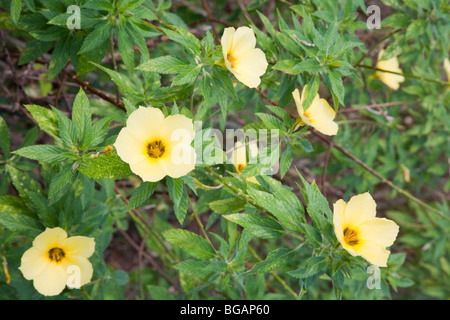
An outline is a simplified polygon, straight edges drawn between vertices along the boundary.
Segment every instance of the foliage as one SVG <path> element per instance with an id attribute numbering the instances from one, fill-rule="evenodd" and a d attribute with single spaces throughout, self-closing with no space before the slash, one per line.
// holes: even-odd
<path id="1" fill-rule="evenodd" d="M 44 228 L 61 227 L 71 235 L 95 237 L 96 249 L 90 260 L 95 271 L 91 282 L 80 289 L 67 289 L 56 299 L 243 299 L 446 299 L 450 298 L 449 191 L 450 88 L 443 66 L 449 50 L 449 9 L 446 1 L 383 1 L 381 29 L 368 30 L 366 4 L 360 0 L 333 1 L 313 0 L 298 2 L 261 0 L 244 1 L 196 1 L 182 2 L 139 0 L 112 1 L 94 0 L 1 0 L 2 67 L 10 72 L 2 75 L 0 106 L 0 253 L 0 299 L 43 299 L 19 270 L 22 255 Z M 159 182 L 141 181 L 112 146 L 129 116 L 140 106 L 158 107 L 166 116 L 181 114 L 199 123 L 193 143 L 197 155 L 213 150 L 214 160 L 197 164 L 196 169 L 180 179 L 167 176 Z M 363 258 L 351 256 L 337 241 L 333 226 L 333 202 L 369 191 L 377 201 L 378 216 L 394 220 L 401 227 L 386 267 L 381 269 L 380 289 L 368 289 L 368 263 Z M 220 37 L 225 27 L 251 26 L 257 37 L 257 46 L 265 53 L 269 65 L 258 88 L 252 90 L 241 83 L 224 67 Z M 259 157 L 239 174 L 233 164 L 224 162 L 229 151 L 216 144 L 221 138 L 211 139 L 210 129 L 241 128 L 245 131 L 264 130 L 271 139 L 279 132 L 279 143 L 259 150 L 259 154 L 274 150 L 275 158 L 269 164 Z M 292 92 L 307 85 L 303 107 L 309 107 L 318 92 L 337 113 L 338 134 L 330 138 L 306 126 L 299 129 Z M 406 79 L 398 91 L 392 91 L 374 76 L 373 66 L 380 48 L 386 48 L 387 59 L 397 55 Z M 80 9 L 81 28 L 69 29 L 66 22 L 74 15 L 66 9 L 75 3 Z M 275 163 L 279 165 L 274 175 L 265 173 Z M 23 82 L 29 71 L 39 76 Z M 120 254 L 127 256 L 115 262 L 114 258 Z M 118 252 L 125 245 L 126 253 Z"/>

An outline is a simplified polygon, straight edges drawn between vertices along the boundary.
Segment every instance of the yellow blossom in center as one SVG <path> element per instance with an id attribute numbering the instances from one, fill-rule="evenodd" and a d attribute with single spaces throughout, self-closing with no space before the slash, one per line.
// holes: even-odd
<path id="1" fill-rule="evenodd" d="M 338 131 L 338 125 L 333 121 L 336 115 L 336 112 L 330 106 L 326 100 L 322 98 L 321 99 L 318 93 L 314 98 L 311 104 L 305 112 L 303 105 L 307 85 L 305 85 L 300 96 L 299 90 L 296 88 L 292 94 L 296 105 L 299 116 L 304 124 L 311 126 L 320 132 L 329 135 L 336 135 Z"/>
<path id="2" fill-rule="evenodd" d="M 375 76 L 380 79 L 383 83 L 393 90 L 397 90 L 401 85 L 399 84 L 405 80 L 404 76 L 396 74 L 379 71 L 375 71 Z M 376 67 L 378 69 L 389 71 L 393 72 L 402 73 L 402 71 L 399 66 L 399 62 L 396 56 L 386 60 L 381 60 L 385 50 L 380 50 L 378 56 Z"/>
<path id="3" fill-rule="evenodd" d="M 81 287 L 89 282 L 93 273 L 93 269 L 91 264 L 88 259 L 95 252 L 95 243 L 94 238 L 79 236 L 68 237 L 67 233 L 61 228 L 58 227 L 54 228 L 48 228 L 34 239 L 32 247 L 25 252 L 22 257 L 20 269 L 22 273 L 27 280 L 33 280 L 33 284 L 37 291 L 42 294 L 48 296 L 52 296 L 60 294 L 66 286 L 73 285 L 74 288 Z M 71 277 L 79 277 L 75 279 L 71 279 Z"/>
<path id="4" fill-rule="evenodd" d="M 120 132 L 114 145 L 120 158 L 129 164 L 132 171 L 141 177 L 143 181 L 148 181 L 155 182 L 163 179 L 166 175 L 174 178 L 178 178 L 187 174 L 194 169 L 196 158 L 194 149 L 190 146 L 194 136 L 194 132 L 192 120 L 181 114 L 165 117 L 160 109 L 151 107 L 140 107 L 128 116 L 126 126 Z"/>
<path id="5" fill-rule="evenodd" d="M 398 225 L 391 220 L 383 218 L 376 218 L 376 203 L 368 192 L 352 197 L 347 204 L 342 199 L 334 203 L 333 221 L 335 234 L 342 246 L 353 256 L 361 256 L 371 263 L 380 267 L 385 267 L 390 253 L 386 248 L 392 245 L 396 238 L 399 230 Z"/>
<path id="6" fill-rule="evenodd" d="M 230 27 L 225 29 L 221 39 L 221 43 L 223 52 L 223 57 L 227 68 L 242 83 L 251 88 L 256 88 L 261 82 L 260 78 L 266 71 L 268 64 L 264 53 L 261 49 L 255 48 L 256 42 L 256 38 L 252 29 L 248 27 L 241 27 L 237 29 Z"/>

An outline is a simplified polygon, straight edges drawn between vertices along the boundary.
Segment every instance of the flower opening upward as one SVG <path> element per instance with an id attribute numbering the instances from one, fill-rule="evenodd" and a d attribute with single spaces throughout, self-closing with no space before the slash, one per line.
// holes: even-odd
<path id="1" fill-rule="evenodd" d="M 399 230 L 398 226 L 394 221 L 383 218 L 376 218 L 376 203 L 368 192 L 352 197 L 347 204 L 342 199 L 334 203 L 333 221 L 335 234 L 342 246 L 346 250 L 353 256 L 361 256 L 369 262 L 380 267 L 385 267 L 390 253 L 386 248 L 392 245 L 396 238 Z"/>
<path id="2" fill-rule="evenodd" d="M 153 107 L 140 107 L 128 116 L 127 124 L 120 132 L 114 145 L 120 158 L 129 164 L 132 171 L 141 177 L 143 181 L 148 181 L 155 182 L 163 179 L 166 175 L 174 178 L 178 178 L 187 174 L 194 169 L 196 160 L 194 148 L 191 147 L 191 143 L 194 137 L 194 130 L 192 120 L 181 114 L 175 115 L 171 115 L 165 118 L 161 110 Z"/>
<path id="3" fill-rule="evenodd" d="M 386 85 L 393 90 L 397 90 L 400 86 L 400 83 L 405 80 L 404 76 L 380 71 L 376 71 L 375 76 Z M 378 69 L 380 69 L 393 72 L 402 73 L 402 70 L 400 69 L 398 60 L 395 56 L 389 59 L 385 60 L 381 60 L 385 50 L 380 50 L 378 56 L 376 67 Z"/>
<path id="4" fill-rule="evenodd" d="M 333 121 L 337 113 L 331 107 L 326 100 L 322 98 L 321 99 L 318 93 L 314 98 L 311 104 L 305 112 L 303 105 L 307 85 L 305 85 L 300 96 L 299 90 L 295 89 L 293 93 L 292 93 L 297 109 L 299 115 L 304 124 L 311 126 L 320 132 L 329 135 L 336 135 L 338 131 L 338 127 L 337 123 Z"/>
<path id="5" fill-rule="evenodd" d="M 237 79 L 245 85 L 251 88 L 256 88 L 261 82 L 260 78 L 266 71 L 268 64 L 264 53 L 261 49 L 255 48 L 256 42 L 256 38 L 252 29 L 248 27 L 240 27 L 237 29 L 230 27 L 225 29 L 221 39 L 222 48 L 224 61 L 227 68 Z"/>
<path id="6" fill-rule="evenodd" d="M 25 252 L 22 257 L 20 269 L 22 273 L 27 280 L 33 280 L 33 284 L 37 291 L 43 295 L 48 296 L 52 296 L 60 294 L 68 284 L 76 284 L 70 287 L 78 288 L 88 283 L 91 279 L 93 272 L 92 266 L 88 259 L 95 252 L 95 243 L 94 238 L 80 236 L 68 237 L 66 232 L 57 226 L 56 228 L 48 228 L 34 239 L 32 247 Z M 70 281 L 72 276 L 79 277 L 74 281 Z M 77 272 L 71 272 L 76 268 Z"/>

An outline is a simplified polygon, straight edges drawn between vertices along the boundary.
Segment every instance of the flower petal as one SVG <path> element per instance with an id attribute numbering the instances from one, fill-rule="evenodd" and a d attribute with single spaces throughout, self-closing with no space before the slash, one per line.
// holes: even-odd
<path id="1" fill-rule="evenodd" d="M 139 162 L 146 158 L 147 159 L 145 142 L 141 142 L 143 141 L 138 139 L 134 137 L 136 136 L 131 134 L 128 128 L 122 128 L 118 136 L 114 145 L 120 158 L 124 161 L 130 164 Z"/>
<path id="2" fill-rule="evenodd" d="M 265 74 L 268 64 L 265 55 L 263 51 L 259 49 L 251 49 L 237 57 L 233 67 L 232 73 L 234 74 L 236 78 L 250 88 L 254 88 L 258 86 L 261 82 L 260 77 Z"/>
<path id="3" fill-rule="evenodd" d="M 227 27 L 229 28 L 225 28 L 221 39 L 221 43 L 223 54 L 225 60 L 227 59 L 227 55 L 230 53 L 232 46 L 233 41 L 233 37 L 235 33 L 235 28 L 233 27 Z"/>
<path id="4" fill-rule="evenodd" d="M 371 242 L 382 246 L 387 247 L 391 246 L 394 242 L 396 238 L 399 231 L 399 227 L 394 221 L 383 218 L 373 218 L 359 226 L 360 233 L 360 237 L 363 242 Z"/>
<path id="5" fill-rule="evenodd" d="M 231 49 L 229 52 L 235 57 L 238 58 L 249 50 L 255 48 L 256 42 L 256 38 L 253 30 L 248 27 L 244 26 L 238 28 L 233 35 L 233 39 Z"/>
<path id="6" fill-rule="evenodd" d="M 367 192 L 362 194 L 354 196 L 350 199 L 346 206 L 344 215 L 346 224 L 350 227 L 355 228 L 367 221 L 375 218 L 376 214 L 376 204 L 374 200 L 370 194 Z M 346 225 L 343 225 L 345 229 Z"/>
<path id="7" fill-rule="evenodd" d="M 43 295 L 48 296 L 52 296 L 60 294 L 64 289 L 66 285 L 67 275 L 64 268 L 61 264 L 50 263 L 36 278 L 35 276 L 33 283 L 36 290 Z"/>
<path id="8" fill-rule="evenodd" d="M 148 158 L 139 162 L 130 164 L 131 171 L 141 177 L 142 180 L 145 181 L 156 182 L 162 180 L 167 174 L 167 167 L 165 162 L 162 158 L 155 160 Z"/>
<path id="9" fill-rule="evenodd" d="M 342 227 L 345 223 L 345 219 L 344 214 L 346 206 L 346 202 L 341 199 L 339 200 L 333 204 L 333 223 L 336 236 L 341 243 L 343 243 L 343 227 Z"/>
<path id="10" fill-rule="evenodd" d="M 186 175 L 191 171 L 195 169 L 196 156 L 194 148 L 189 145 L 180 144 L 174 148 L 170 151 L 170 155 L 162 160 L 165 164 L 166 172 L 167 175 L 173 178 L 179 178 Z"/>
<path id="11" fill-rule="evenodd" d="M 179 142 L 181 136 L 185 142 L 190 143 L 193 139 L 195 134 L 193 124 L 193 120 L 181 114 L 171 115 L 164 119 L 161 129 L 160 135 L 164 140 L 168 141 L 172 141 Z"/>
<path id="12" fill-rule="evenodd" d="M 40 250 L 45 251 L 49 250 L 51 247 L 60 246 L 65 239 L 67 238 L 67 234 L 66 231 L 59 227 L 55 227 L 57 228 L 46 228 L 46 230 L 37 236 L 33 241 L 33 247 L 35 247 Z"/>
<path id="13" fill-rule="evenodd" d="M 50 264 L 50 260 L 48 259 L 47 252 L 34 247 L 26 250 L 21 259 L 21 265 L 19 268 L 23 275 L 25 279 L 30 280 L 34 279 L 37 276 L 43 272 L 46 267 Z"/>
<path id="14" fill-rule="evenodd" d="M 63 266 L 66 272 L 67 276 L 67 285 L 72 288 L 78 288 L 90 282 L 93 274 L 93 268 L 91 263 L 86 257 L 78 256 L 72 256 L 65 260 Z"/>
<path id="15" fill-rule="evenodd" d="M 370 263 L 376 265 L 380 267 L 386 267 L 388 258 L 391 251 L 385 249 L 382 245 L 380 245 L 370 242 L 364 242 L 357 248 L 356 252 Z"/>
<path id="16" fill-rule="evenodd" d="M 152 107 L 144 107 L 140 106 L 139 108 L 131 113 L 127 120 L 127 128 L 130 134 L 134 136 L 138 141 L 146 142 L 150 138 L 154 136 L 158 136 L 160 130 L 164 119 L 164 115 L 160 109 Z"/>
<path id="17" fill-rule="evenodd" d="M 79 236 L 74 236 L 66 239 L 63 244 L 63 250 L 66 251 L 66 256 L 70 257 L 75 256 L 80 256 L 88 258 L 95 252 L 95 239 L 91 237 Z"/>

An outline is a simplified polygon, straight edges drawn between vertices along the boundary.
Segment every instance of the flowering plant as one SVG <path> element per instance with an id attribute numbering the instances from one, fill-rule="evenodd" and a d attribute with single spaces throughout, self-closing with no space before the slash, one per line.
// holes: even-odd
<path id="1" fill-rule="evenodd" d="M 365 1 L 218 1 L 82 0 L 76 1 L 14 0 L 0 2 L 1 78 L 0 123 L 0 299 L 266 299 L 321 299 L 448 298 L 450 285 L 448 179 L 450 105 L 448 45 L 450 26 L 445 1 L 383 1 L 381 29 L 372 29 Z"/>

